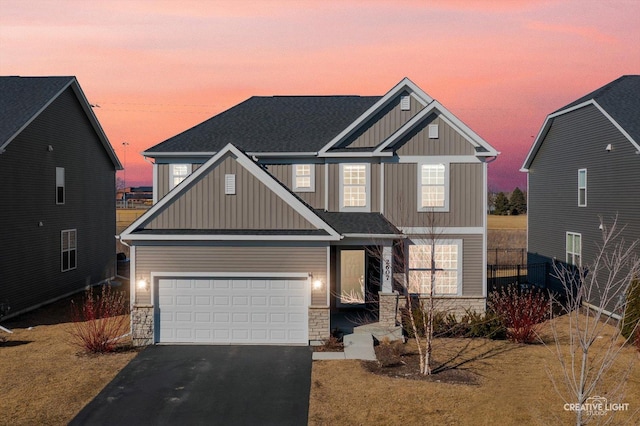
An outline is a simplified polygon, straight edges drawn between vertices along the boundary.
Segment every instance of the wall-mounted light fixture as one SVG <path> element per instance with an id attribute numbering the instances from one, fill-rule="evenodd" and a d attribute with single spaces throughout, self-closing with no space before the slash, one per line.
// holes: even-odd
<path id="1" fill-rule="evenodd" d="M 54 149 L 52 145 L 48 145 L 47 149 L 48 149 L 49 152 L 52 152 Z"/>
<path id="2" fill-rule="evenodd" d="M 606 149 L 607 152 L 611 152 L 612 150 L 612 144 L 608 144 L 605 149 Z"/>
<path id="3" fill-rule="evenodd" d="M 136 286 L 138 290 L 145 290 L 145 292 L 148 288 L 148 282 L 144 279 L 139 279 Z"/>
<path id="4" fill-rule="evenodd" d="M 312 286 L 314 290 L 319 290 L 322 288 L 323 284 L 323 283 L 321 280 L 317 279 L 313 281 Z"/>

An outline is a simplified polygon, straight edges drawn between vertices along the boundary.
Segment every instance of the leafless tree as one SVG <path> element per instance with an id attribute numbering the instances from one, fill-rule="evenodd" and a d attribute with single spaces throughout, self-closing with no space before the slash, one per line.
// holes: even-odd
<path id="1" fill-rule="evenodd" d="M 547 371 L 556 390 L 576 415 L 576 425 L 583 425 L 594 419 L 596 414 L 586 402 L 605 393 L 609 401 L 622 402 L 625 381 L 631 371 L 631 364 L 618 373 L 613 372 L 612 367 L 626 344 L 621 335 L 621 324 L 627 302 L 624 297 L 633 279 L 640 274 L 640 260 L 637 255 L 638 241 L 626 244 L 617 225 L 617 217 L 609 227 L 601 219 L 602 243 L 598 245 L 597 254 L 589 265 L 576 267 L 559 264 L 554 265 L 554 274 L 562 284 L 563 290 L 562 298 L 555 299 L 565 310 L 569 326 L 561 330 L 558 321 L 552 321 L 551 325 L 555 347 L 554 351 L 561 368 L 561 377 L 556 377 L 548 366 Z"/>

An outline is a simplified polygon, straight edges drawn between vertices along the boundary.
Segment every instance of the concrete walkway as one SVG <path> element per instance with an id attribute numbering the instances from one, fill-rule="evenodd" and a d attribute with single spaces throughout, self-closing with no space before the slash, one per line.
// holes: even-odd
<path id="1" fill-rule="evenodd" d="M 380 341 L 387 339 L 390 341 L 403 340 L 402 331 L 400 327 L 382 327 L 375 323 L 354 327 L 354 332 L 343 337 L 344 352 L 313 352 L 313 360 L 334 360 L 347 359 L 376 360 L 374 345 L 374 339 Z"/>

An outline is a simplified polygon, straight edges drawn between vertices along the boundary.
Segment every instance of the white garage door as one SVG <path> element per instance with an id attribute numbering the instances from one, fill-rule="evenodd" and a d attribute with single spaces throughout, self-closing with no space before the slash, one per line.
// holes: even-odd
<path id="1" fill-rule="evenodd" d="M 309 291 L 307 278 L 260 278 L 212 277 L 210 278 L 158 278 L 157 283 L 157 305 L 159 312 L 159 328 L 156 335 L 159 342 L 168 343 L 221 343 L 244 344 L 308 344 L 308 306 L 307 295 Z"/>

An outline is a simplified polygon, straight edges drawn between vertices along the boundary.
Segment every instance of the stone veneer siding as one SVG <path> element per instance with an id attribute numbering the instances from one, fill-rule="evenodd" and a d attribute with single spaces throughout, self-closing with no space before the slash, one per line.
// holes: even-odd
<path id="1" fill-rule="evenodd" d="M 475 297 L 457 297 L 453 298 L 439 297 L 434 297 L 434 306 L 436 311 L 454 314 L 456 317 L 460 318 L 465 314 L 467 309 L 479 313 L 484 313 L 486 310 L 486 299 Z M 398 292 L 388 293 L 379 292 L 379 325 L 386 327 L 393 327 L 397 325 L 401 325 L 400 311 L 406 304 L 406 297 L 400 296 Z M 423 302 L 428 303 L 428 298 L 420 297 Z"/>
<path id="2" fill-rule="evenodd" d="M 131 311 L 132 341 L 134 346 L 144 346 L 153 344 L 153 332 L 154 328 L 153 324 L 154 318 L 154 309 L 152 305 L 134 305 Z"/>
<path id="3" fill-rule="evenodd" d="M 308 312 L 309 334 L 309 341 L 314 342 L 319 342 L 328 340 L 329 336 L 330 318 L 329 307 L 325 306 L 310 306 Z"/>

